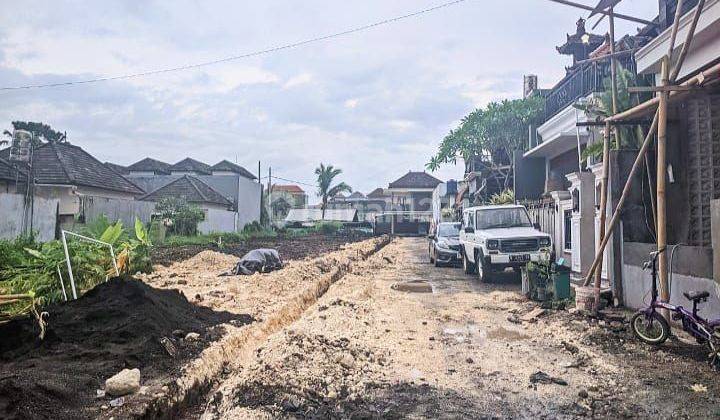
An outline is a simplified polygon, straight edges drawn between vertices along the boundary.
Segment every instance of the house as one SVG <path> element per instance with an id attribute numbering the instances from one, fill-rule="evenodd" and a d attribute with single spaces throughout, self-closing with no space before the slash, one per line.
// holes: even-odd
<path id="1" fill-rule="evenodd" d="M 432 197 L 433 191 L 442 181 L 423 171 L 419 172 L 410 171 L 389 184 L 387 189 L 383 192 L 389 196 L 389 210 L 412 212 L 430 212 L 432 209 Z"/>
<path id="2" fill-rule="evenodd" d="M 202 209 L 205 216 L 204 220 L 198 225 L 198 232 L 203 233 L 236 231 L 237 215 L 232 209 L 234 204 L 220 193 L 199 178 L 189 175 L 182 176 L 155 190 L 141 197 L 140 200 L 158 202 L 164 199 L 173 198 L 179 198 Z"/>
<path id="3" fill-rule="evenodd" d="M 358 218 L 357 211 L 353 209 L 326 209 L 323 218 L 323 213 L 321 209 L 307 208 L 303 208 L 299 209 L 290 209 L 285 219 L 285 223 L 288 225 L 294 225 L 299 224 L 306 225 L 310 225 L 320 221 L 345 222 L 343 223 L 358 222 Z"/>
<path id="4" fill-rule="evenodd" d="M 260 220 L 260 214 L 262 187 L 257 181 L 257 177 L 241 166 L 224 159 L 212 166 L 188 157 L 172 165 L 147 157 L 127 167 L 129 173 L 126 177 L 148 192 L 152 192 L 187 175 L 198 179 L 210 186 L 233 204 L 233 209 L 237 214 L 236 228 L 241 230 L 246 224 Z"/>
<path id="5" fill-rule="evenodd" d="M 272 184 L 270 192 L 270 200 L 273 220 L 284 220 L 288 214 L 290 209 L 298 209 L 306 207 L 308 202 L 308 197 L 304 190 L 297 185 L 290 185 Z"/>
<path id="6" fill-rule="evenodd" d="M 59 203 L 58 216 L 61 225 L 72 225 L 77 217 L 82 221 L 85 217 L 86 201 L 96 199 L 132 201 L 145 194 L 144 190 L 134 183 L 98 160 L 81 148 L 66 142 L 57 143 L 44 143 L 34 148 L 32 156 L 32 177 L 35 181 L 34 188 L 34 196 L 46 199 L 57 199 Z M 10 152 L 9 148 L 0 151 L 0 158 L 7 160 Z M 29 166 L 23 169 L 29 172 Z"/>
<path id="7" fill-rule="evenodd" d="M 27 171 L 26 171 L 18 165 L 0 157 L 0 193 L 22 193 L 24 185 L 27 181 Z"/>
<path id="8" fill-rule="evenodd" d="M 606 84 L 611 72 L 609 60 L 585 61 L 591 58 L 599 58 L 609 53 L 609 38 L 586 31 L 584 19 L 579 19 L 576 24 L 576 32 L 566 36 L 565 43 L 555 48 L 560 54 L 572 56 L 572 65 L 566 68 L 566 74 L 552 89 L 538 90 L 528 93 L 543 95 L 545 99 L 545 107 L 541 120 L 530 136 L 528 150 L 522 154 L 515 154 L 513 183 L 516 199 L 525 202 L 535 222 L 541 225 L 546 232 L 552 235 L 556 256 L 562 257 L 578 278 L 584 275 L 592 264 L 596 242 L 599 237 L 599 188 L 602 163 L 583 159 L 582 154 L 588 144 L 602 141 L 603 135 L 599 127 L 593 125 L 585 112 L 577 108 L 575 104 L 595 101 L 606 89 Z M 635 74 L 635 60 L 630 52 L 649 39 L 651 29 L 647 28 L 634 37 L 624 37 L 615 43 L 615 51 L 629 51 L 617 58 L 618 66 Z M 608 264 L 613 264 L 613 255 L 608 249 L 603 262 L 603 279 L 608 280 L 610 276 L 607 271 Z"/>
<path id="9" fill-rule="evenodd" d="M 382 189 L 378 188 L 369 194 L 365 195 L 357 190 L 346 197 L 340 193 L 328 201 L 328 208 L 335 209 L 357 209 L 358 219 L 362 221 L 372 222 L 375 215 L 384 212 L 387 205 L 387 201 Z"/>
<path id="10" fill-rule="evenodd" d="M 127 167 L 128 175 L 135 176 L 169 175 L 171 165 L 167 163 L 147 157 Z"/>
<path id="11" fill-rule="evenodd" d="M 705 316 L 717 314 L 720 310 L 717 285 L 720 277 L 720 164 L 720 92 L 716 83 L 711 87 L 706 84 L 685 95 L 677 95 L 668 102 L 666 195 L 668 267 L 672 276 L 670 284 L 670 302 L 679 305 L 689 305 L 682 293 L 689 290 L 705 290 L 710 292 L 708 303 L 702 305 L 700 313 Z M 622 259 L 614 268 L 621 274 L 623 281 L 619 290 L 626 305 L 632 307 L 644 306 L 643 298 L 650 288 L 649 282 L 633 281 L 643 276 L 642 263 L 656 246 L 654 236 L 640 234 L 633 219 L 636 214 L 623 212 L 622 223 L 623 241 L 620 248 Z M 706 1 L 697 22 L 694 38 L 676 80 L 680 83 L 699 74 L 717 75 L 720 52 L 720 1 Z M 676 1 L 661 0 L 658 18 L 660 33 L 635 52 L 637 72 L 653 80 L 655 85 L 661 84 L 660 62 L 669 49 Z M 676 56 L 683 47 L 695 13 L 696 0 L 682 2 L 683 7 L 674 50 Z M 649 230 L 655 232 L 652 216 L 649 211 Z M 653 109 L 648 113 L 637 116 L 651 119 Z M 634 185 L 634 191 L 640 190 L 640 185 Z"/>
<path id="12" fill-rule="evenodd" d="M 211 175 L 212 170 L 210 166 L 202 162 L 193 159 L 188 157 L 170 166 L 170 175 Z"/>
<path id="13" fill-rule="evenodd" d="M 432 204 L 433 220 L 436 224 L 441 222 L 457 220 L 455 216 L 454 206 L 458 192 L 458 182 L 454 180 L 449 180 L 449 181 L 438 184 L 433 191 L 432 196 Z"/>

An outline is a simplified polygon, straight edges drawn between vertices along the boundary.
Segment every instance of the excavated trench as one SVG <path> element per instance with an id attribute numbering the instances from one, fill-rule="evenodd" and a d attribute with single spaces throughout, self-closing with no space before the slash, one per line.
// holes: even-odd
<path id="1" fill-rule="evenodd" d="M 348 251 L 329 254 L 327 258 L 320 257 L 314 260 L 307 260 L 300 263 L 318 266 L 322 274 L 310 281 L 307 286 L 280 306 L 274 308 L 262 321 L 240 328 L 233 328 L 220 340 L 212 344 L 195 360 L 186 366 L 182 376 L 167 386 L 167 393 L 151 399 L 128 405 L 126 409 L 119 409 L 115 412 L 106 412 L 103 416 L 130 417 L 149 419 L 183 417 L 194 411 L 211 389 L 217 385 L 224 372 L 232 371 L 244 365 L 252 356 L 255 350 L 271 335 L 299 319 L 308 308 L 327 292 L 331 285 L 353 270 L 353 265 L 365 260 L 391 242 L 391 237 L 380 237 L 356 244 Z"/>

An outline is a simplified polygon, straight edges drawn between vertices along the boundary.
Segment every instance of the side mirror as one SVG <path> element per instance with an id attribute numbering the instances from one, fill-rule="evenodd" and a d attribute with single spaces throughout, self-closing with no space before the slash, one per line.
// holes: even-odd
<path id="1" fill-rule="evenodd" d="M 427 235 L 428 239 L 433 240 L 437 237 L 436 236 L 435 234 L 429 234 Z"/>
<path id="2" fill-rule="evenodd" d="M 465 227 L 464 232 L 467 233 L 474 233 L 474 228 L 472 227 Z"/>
<path id="3" fill-rule="evenodd" d="M 533 227 L 537 230 L 541 230 L 541 227 L 539 223 L 533 223 Z"/>

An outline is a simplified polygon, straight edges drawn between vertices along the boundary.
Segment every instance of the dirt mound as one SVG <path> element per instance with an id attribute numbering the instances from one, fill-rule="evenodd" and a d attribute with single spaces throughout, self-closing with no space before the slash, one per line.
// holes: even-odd
<path id="1" fill-rule="evenodd" d="M 226 243 L 220 249 L 216 244 L 163 247 L 153 247 L 152 252 L 153 263 L 168 266 L 175 262 L 184 261 L 196 255 L 204 250 L 214 250 L 236 256 L 236 260 L 244 255 L 252 249 L 265 248 L 277 249 L 284 261 L 297 260 L 312 258 L 341 249 L 347 243 L 359 242 L 368 239 L 367 235 L 355 234 L 346 234 L 326 235 L 317 233 L 305 236 L 292 237 L 294 236 L 282 237 L 253 239 L 243 243 Z"/>
<path id="2" fill-rule="evenodd" d="M 143 381 L 172 375 L 188 360 L 201 351 L 211 341 L 218 338 L 222 332 L 212 326 L 228 322 L 244 324 L 253 321 L 250 316 L 219 312 L 192 304 L 179 291 L 155 289 L 138 280 L 115 278 L 94 288 L 77 300 L 49 308 L 48 328 L 45 340 L 39 341 L 35 321 L 27 318 L 0 325 L 0 402 L 0 418 L 83 418 L 97 415 L 97 407 L 92 407 L 96 389 L 103 388 L 104 380 L 124 368 L 141 368 Z M 188 342 L 172 337 L 175 330 L 200 333 L 200 341 Z M 169 337 L 177 349 L 176 357 L 170 357 L 159 341 L 163 337 Z"/>

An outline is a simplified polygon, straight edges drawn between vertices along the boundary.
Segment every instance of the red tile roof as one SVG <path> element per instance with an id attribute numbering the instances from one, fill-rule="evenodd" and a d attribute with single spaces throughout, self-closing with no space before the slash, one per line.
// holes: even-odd
<path id="1" fill-rule="evenodd" d="M 273 185 L 272 186 L 272 191 L 275 192 L 301 193 L 306 193 L 303 189 L 296 185 L 283 185 L 275 184 Z"/>

